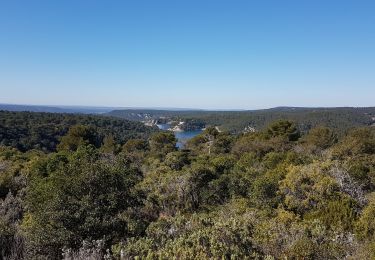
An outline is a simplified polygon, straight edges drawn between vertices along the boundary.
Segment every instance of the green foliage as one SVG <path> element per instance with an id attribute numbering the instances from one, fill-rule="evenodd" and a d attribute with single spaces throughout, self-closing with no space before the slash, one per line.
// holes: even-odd
<path id="1" fill-rule="evenodd" d="M 80 125 L 92 128 L 97 132 L 99 140 L 96 145 L 101 143 L 105 136 L 112 135 L 116 143 L 123 144 L 130 139 L 138 138 L 147 139 L 153 133 L 157 131 L 157 129 L 145 126 L 141 123 L 108 117 L 100 116 L 72 114 L 44 113 L 20 112 L 14 112 L 0 111 L 0 145 L 10 146 L 22 151 L 27 151 L 33 149 L 42 150 L 48 152 L 55 151 L 57 145 L 60 141 L 61 137 L 65 136 L 71 126 Z"/>
<path id="2" fill-rule="evenodd" d="M 266 133 L 267 133 L 267 137 L 278 137 L 285 138 L 289 141 L 297 141 L 300 136 L 300 134 L 295 125 L 295 124 L 289 121 L 285 120 L 281 120 L 273 123 L 269 126 Z"/>
<path id="3" fill-rule="evenodd" d="M 318 127 L 311 129 L 307 135 L 303 138 L 304 142 L 309 146 L 312 146 L 313 149 L 319 149 L 323 150 L 328 148 L 335 144 L 337 141 L 337 136 L 330 128 L 326 127 Z"/>
<path id="4" fill-rule="evenodd" d="M 184 211 L 184 212 L 196 210 L 208 199 L 208 194 L 207 189 L 209 182 L 215 178 L 214 172 L 208 167 L 199 163 L 195 163 L 190 167 L 178 172 L 171 171 L 171 168 L 163 166 L 156 169 L 148 174 L 142 183 L 142 187 L 148 195 L 148 202 L 155 204 L 154 207 L 162 214 L 173 215 L 180 211 Z"/>
<path id="5" fill-rule="evenodd" d="M 15 196 L 9 192 L 4 200 L 0 200 L 0 256 L 3 258 L 8 255 L 12 255 L 16 259 L 23 259 L 23 251 L 18 249 L 22 249 L 22 245 L 23 241 L 18 228 L 19 223 L 23 216 L 22 199 L 20 196 Z"/>
<path id="6" fill-rule="evenodd" d="M 139 151 L 143 151 L 148 150 L 148 144 L 145 140 L 139 139 L 133 139 L 129 140 L 123 145 L 122 150 L 127 153 L 130 153 Z"/>
<path id="7" fill-rule="evenodd" d="M 217 155 L 211 159 L 212 166 L 213 166 L 216 173 L 217 174 L 229 173 L 234 166 L 235 162 L 235 158 L 233 156 L 229 155 Z"/>
<path id="8" fill-rule="evenodd" d="M 280 184 L 280 192 L 285 198 L 284 203 L 287 209 L 302 215 L 323 205 L 328 201 L 334 198 L 339 190 L 339 186 L 335 180 L 327 174 L 327 165 L 319 163 L 312 163 L 314 164 L 299 166 L 291 166 L 284 179 Z"/>
<path id="9" fill-rule="evenodd" d="M 147 231 L 147 238 L 143 238 L 138 240 L 130 239 L 124 249 L 126 257 L 131 258 L 140 257 L 140 258 L 179 259 L 260 259 L 260 255 L 252 244 L 251 237 L 253 227 L 257 217 L 256 212 L 248 209 L 240 201 L 229 204 L 218 210 L 217 214 L 213 215 L 202 214 L 184 215 L 180 215 L 173 217 L 162 218 L 150 225 Z"/>
<path id="10" fill-rule="evenodd" d="M 177 152 L 172 152 L 167 154 L 165 161 L 166 166 L 167 165 L 173 170 L 179 171 L 180 170 L 185 166 L 190 164 L 190 162 L 189 153 L 186 151 L 175 151 Z"/>
<path id="11" fill-rule="evenodd" d="M 348 135 L 339 142 L 337 146 L 334 147 L 334 154 L 338 157 L 352 156 L 356 156 L 364 154 L 368 154 L 370 155 L 375 153 L 375 127 L 368 127 L 366 128 L 360 128 L 350 131 Z"/>
<path id="12" fill-rule="evenodd" d="M 139 228 L 128 227 L 138 222 L 130 208 L 137 207 L 139 203 L 132 190 L 134 185 L 141 180 L 141 175 L 137 170 L 130 167 L 120 158 L 109 158 L 103 157 L 91 146 L 79 148 L 76 152 L 67 156 L 68 162 L 60 164 L 48 171 L 46 177 L 40 177 L 37 167 L 28 188 L 26 201 L 29 210 L 23 225 L 30 243 L 30 253 L 39 255 L 41 249 L 43 254 L 47 254 L 53 258 L 62 253 L 58 250 L 64 246 L 76 248 L 80 245 L 80 241 L 87 239 L 93 240 L 105 237 L 106 241 L 115 241 L 125 235 L 130 235 L 134 232 L 137 233 Z M 44 162 L 48 169 L 48 160 Z"/>
<path id="13" fill-rule="evenodd" d="M 24 188 L 25 183 L 25 175 L 27 175 L 28 169 L 30 164 L 35 160 L 42 156 L 42 153 L 35 151 L 31 151 L 26 153 L 22 153 L 13 148 L 9 147 L 0 147 L 0 199 L 5 197 L 9 192 L 16 194 L 20 190 Z"/>
<path id="14" fill-rule="evenodd" d="M 155 134 L 151 136 L 149 143 L 150 143 L 150 149 L 152 153 L 161 156 L 163 156 L 170 152 L 172 152 L 176 150 L 176 145 L 177 141 L 173 133 L 165 131 L 166 132 L 160 132 Z"/>
<path id="15" fill-rule="evenodd" d="M 350 175 L 356 183 L 360 184 L 365 190 L 369 191 L 374 190 L 375 184 L 375 155 L 373 154 L 371 155 L 362 155 L 349 158 L 345 160 L 345 165 Z"/>
<path id="16" fill-rule="evenodd" d="M 117 146 L 115 141 L 113 135 L 109 135 L 104 137 L 102 147 L 101 145 L 101 150 L 104 152 L 108 153 L 112 153 L 117 152 Z"/>
<path id="17" fill-rule="evenodd" d="M 375 174 L 374 127 L 354 129 L 344 136 L 326 127 L 319 127 L 300 137 L 301 126 L 286 120 L 277 121 L 260 131 L 236 135 L 210 127 L 188 142 L 186 149 L 177 149 L 174 133 L 159 131 L 148 138 L 153 129 L 141 127 L 138 132 L 134 124 L 125 121 L 93 116 L 17 113 L 8 113 L 3 120 L 1 142 L 8 146 L 0 146 L 0 259 L 36 259 L 87 258 L 140 259 L 372 259 L 375 251 L 375 205 L 373 195 L 375 191 Z M 27 131 L 22 121 L 27 116 L 32 116 L 24 122 L 33 122 Z M 46 145 L 45 140 L 56 140 L 53 145 Z M 35 125 L 39 121 L 45 128 L 39 129 Z M 34 139 L 28 140 L 32 129 Z M 190 124 L 202 123 L 191 119 Z M 48 118 L 51 128 L 45 125 Z M 305 130 L 315 124 L 311 123 Z"/>
<path id="18" fill-rule="evenodd" d="M 363 239 L 366 239 L 374 241 L 375 239 L 375 198 L 373 193 L 368 204 L 364 209 L 357 223 L 356 227 L 358 236 Z"/>
<path id="19" fill-rule="evenodd" d="M 196 136 L 187 142 L 186 147 L 198 153 L 209 153 L 207 154 L 215 153 L 217 154 L 230 152 L 234 140 L 233 136 L 226 132 L 219 132 L 215 127 L 210 127 L 205 129 L 202 133 Z"/>
<path id="20" fill-rule="evenodd" d="M 75 151 L 80 146 L 88 145 L 90 144 L 96 147 L 100 147 L 100 141 L 98 137 L 98 135 L 92 127 L 88 127 L 80 125 L 75 125 L 69 129 L 67 134 L 61 138 L 61 141 L 57 147 L 57 150 L 62 151 L 62 150 Z"/>
<path id="21" fill-rule="evenodd" d="M 261 157 L 268 153 L 269 152 L 271 152 L 274 148 L 270 142 L 265 140 L 265 137 L 263 133 L 249 133 L 239 137 L 237 141 L 234 144 L 232 150 L 234 154 L 241 155 L 245 153 L 252 153 L 256 154 L 257 157 Z"/>
<path id="22" fill-rule="evenodd" d="M 256 205 L 259 207 L 276 207 L 280 201 L 281 198 L 278 194 L 279 183 L 283 177 L 281 173 L 277 171 L 270 171 L 263 175 L 256 178 L 252 184 L 251 191 L 251 196 L 254 203 Z"/>
<path id="23" fill-rule="evenodd" d="M 232 152 L 238 155 L 245 153 L 255 153 L 258 157 L 262 157 L 270 152 L 283 152 L 293 149 L 293 141 L 297 141 L 300 136 L 300 133 L 292 122 L 284 120 L 280 120 L 272 124 L 265 130 L 261 132 L 255 132 L 244 134 L 237 139 L 233 145 Z"/>
<path id="24" fill-rule="evenodd" d="M 305 217 L 307 219 L 318 219 L 322 221 L 322 222 L 327 228 L 335 230 L 353 231 L 353 226 L 356 219 L 356 211 L 355 213 L 356 208 L 355 201 L 348 197 L 344 196 L 338 199 L 329 201 L 318 210 L 310 215 Z"/>
<path id="25" fill-rule="evenodd" d="M 269 219 L 262 219 L 256 227 L 253 235 L 255 244 L 265 254 L 273 256 L 277 259 L 342 259 L 353 253 L 354 247 L 351 234 L 346 232 L 338 232 L 327 229 L 322 222 L 316 219 L 311 221 L 305 221 L 296 215 L 288 211 L 282 209 L 278 209 L 275 216 Z"/>

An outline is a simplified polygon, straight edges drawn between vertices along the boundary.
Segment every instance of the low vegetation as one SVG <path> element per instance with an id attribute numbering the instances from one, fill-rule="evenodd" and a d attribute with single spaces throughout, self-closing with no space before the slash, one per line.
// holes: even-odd
<path id="1" fill-rule="evenodd" d="M 243 134 L 220 132 L 210 127 L 187 143 L 184 149 L 177 150 L 174 133 L 157 131 L 150 135 L 153 130 L 136 124 L 97 117 L 2 112 L 1 122 L 0 175 L 0 256 L 4 259 L 375 259 L 375 128 L 370 126 L 350 129 L 346 134 L 339 135 L 334 128 L 316 127 L 304 134 L 292 121 L 280 120 L 271 123 L 261 131 Z M 124 124 L 132 129 L 132 134 L 119 134 Z M 55 145 L 46 145 L 51 139 Z"/>

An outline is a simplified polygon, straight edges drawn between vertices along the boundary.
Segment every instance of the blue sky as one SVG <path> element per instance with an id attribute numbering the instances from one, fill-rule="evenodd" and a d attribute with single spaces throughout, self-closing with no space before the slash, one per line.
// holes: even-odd
<path id="1" fill-rule="evenodd" d="M 57 1 L 43 0 L 0 1 L 0 103 L 67 105 L 206 108 L 211 109 L 248 109 L 281 106 L 375 106 L 375 1 L 336 0 L 292 1 L 209 0 L 87 1 L 71 0 Z"/>

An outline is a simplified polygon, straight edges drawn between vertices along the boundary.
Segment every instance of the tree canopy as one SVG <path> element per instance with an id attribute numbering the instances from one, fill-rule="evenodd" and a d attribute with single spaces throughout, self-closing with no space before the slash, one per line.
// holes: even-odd
<path id="1" fill-rule="evenodd" d="M 237 134 L 219 131 L 214 127 L 210 127 L 189 141 L 183 149 L 178 149 L 173 133 L 140 127 L 141 131 L 127 134 L 118 128 L 127 122 L 92 116 L 64 125 L 65 129 L 50 150 L 38 147 L 36 141 L 49 140 L 44 129 L 33 126 L 29 127 L 39 139 L 24 143 L 29 133 L 22 130 L 23 122 L 16 120 L 17 116 L 7 121 L 0 147 L 0 258 L 5 259 L 373 259 L 375 252 L 375 127 L 354 128 L 345 135 L 337 134 L 335 129 L 320 126 L 303 133 L 292 121 L 277 120 L 260 131 Z M 35 117 L 26 122 L 38 122 L 45 117 L 55 121 L 57 130 L 61 125 L 61 118 L 76 118 L 65 115 L 35 114 L 19 114 Z M 110 126 L 108 122 L 121 124 L 117 127 Z M 10 130 L 13 123 L 15 130 Z"/>

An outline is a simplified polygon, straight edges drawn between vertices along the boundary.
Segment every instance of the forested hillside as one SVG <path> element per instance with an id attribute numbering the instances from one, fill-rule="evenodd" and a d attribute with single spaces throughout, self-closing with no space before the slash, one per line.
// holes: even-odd
<path id="1" fill-rule="evenodd" d="M 352 129 L 344 135 L 338 135 L 336 130 L 325 127 L 316 127 L 303 134 L 292 121 L 280 120 L 271 123 L 261 131 L 237 135 L 219 131 L 210 127 L 187 143 L 186 148 L 178 151 L 173 133 L 159 131 L 146 138 L 153 131 L 138 124 L 109 118 L 63 115 L 1 112 L 2 131 L 0 153 L 0 258 L 7 259 L 375 259 L 375 127 L 361 127 Z M 38 146 L 38 141 L 49 153 L 30 149 Z M 42 140 L 49 140 L 50 135 L 55 145 L 46 145 Z M 108 136 L 99 146 L 97 136 Z"/>
<path id="2" fill-rule="evenodd" d="M 56 147 L 62 137 L 67 134 L 69 128 L 75 125 L 82 125 L 91 129 L 97 133 L 96 139 L 96 146 L 100 146 L 106 137 L 113 138 L 116 143 L 123 144 L 128 140 L 132 138 L 143 138 L 147 139 L 151 133 L 157 131 L 157 128 L 146 127 L 142 123 L 108 117 L 89 115 L 68 114 L 48 113 L 20 112 L 16 112 L 0 111 L 0 145 L 2 145 L 14 147 L 21 151 L 27 151 L 33 149 L 37 149 L 49 152 L 56 150 Z"/>
<path id="3" fill-rule="evenodd" d="M 0 102 L 0 110 L 8 111 L 21 112 L 36 112 L 59 113 L 69 113 L 92 114 L 100 114 L 109 112 L 113 110 L 115 108 L 99 107 L 76 106 L 58 106 L 32 105 L 28 105 L 6 104 L 1 104 Z"/>
<path id="4" fill-rule="evenodd" d="M 295 121 L 297 126 L 302 132 L 306 132 L 310 129 L 317 126 L 326 126 L 335 129 L 338 133 L 343 133 L 347 130 L 353 127 L 363 126 L 367 126 L 375 123 L 375 107 L 363 108 L 304 108 L 280 107 L 271 109 L 247 111 L 183 111 L 149 110 L 115 110 L 107 114 L 114 116 L 131 120 L 144 121 L 152 119 L 156 120 L 159 119 L 183 120 L 189 123 L 210 126 L 217 126 L 222 130 L 237 133 L 244 131 L 246 127 L 252 127 L 258 130 L 262 130 L 270 123 L 276 120 L 283 119 Z"/>

